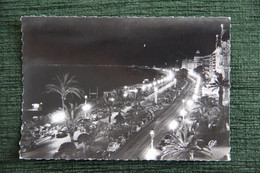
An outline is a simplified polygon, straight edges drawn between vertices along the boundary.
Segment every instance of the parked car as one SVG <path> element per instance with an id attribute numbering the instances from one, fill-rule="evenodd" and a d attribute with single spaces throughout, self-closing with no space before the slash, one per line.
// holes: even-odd
<path id="1" fill-rule="evenodd" d="M 110 152 L 115 152 L 120 146 L 120 144 L 116 142 L 110 142 L 107 148 L 107 151 Z"/>
<path id="2" fill-rule="evenodd" d="M 56 134 L 56 138 L 63 138 L 69 135 L 66 133 L 67 132 L 61 131 Z"/>

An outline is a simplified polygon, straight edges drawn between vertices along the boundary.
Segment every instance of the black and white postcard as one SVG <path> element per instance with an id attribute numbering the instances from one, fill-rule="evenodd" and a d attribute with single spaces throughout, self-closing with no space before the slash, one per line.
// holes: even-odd
<path id="1" fill-rule="evenodd" d="M 20 154 L 20 159 L 49 159 L 124 160 L 230 160 L 230 124 L 229 120 L 230 96 L 230 18 L 222 18 L 141 17 L 43 17 L 22 17 L 23 67 L 23 82 L 24 90 L 23 94 Z"/>

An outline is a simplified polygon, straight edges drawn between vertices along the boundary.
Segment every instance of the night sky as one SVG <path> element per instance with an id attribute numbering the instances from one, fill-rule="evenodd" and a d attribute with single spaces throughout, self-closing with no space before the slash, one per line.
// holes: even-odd
<path id="1" fill-rule="evenodd" d="M 224 36 L 224 40 L 229 39 L 230 21 L 228 18 L 93 18 L 79 18 L 53 17 L 49 18 L 45 17 L 23 17 L 22 21 L 24 37 L 23 58 L 25 66 L 32 64 L 49 64 L 53 63 L 62 64 L 104 64 L 127 65 L 134 65 L 163 66 L 167 63 L 168 66 L 173 66 L 177 59 L 191 58 L 198 49 L 202 55 L 206 55 L 212 53 L 215 48 L 216 34 L 220 34 L 220 24 L 224 23 L 224 27 L 227 31 Z"/>

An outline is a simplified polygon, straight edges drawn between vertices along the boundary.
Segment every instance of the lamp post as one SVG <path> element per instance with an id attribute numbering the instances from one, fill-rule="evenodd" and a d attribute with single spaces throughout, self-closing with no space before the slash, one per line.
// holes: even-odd
<path id="1" fill-rule="evenodd" d="M 182 99 L 183 107 L 184 110 L 185 108 L 185 99 Z"/>
<path id="2" fill-rule="evenodd" d="M 183 120 L 183 124 L 184 124 L 184 120 L 187 113 L 188 112 L 184 109 L 183 108 L 180 112 L 181 117 L 182 115 Z"/>
<path id="3" fill-rule="evenodd" d="M 154 100 L 155 104 L 157 104 L 158 90 L 158 88 L 156 87 L 154 87 Z"/>
<path id="4" fill-rule="evenodd" d="M 174 78 L 174 88 L 176 88 L 177 80 L 178 79 Z"/>
<path id="5" fill-rule="evenodd" d="M 187 103 L 187 104 L 190 108 L 194 103 L 194 101 L 192 100 L 188 100 Z"/>
<path id="6" fill-rule="evenodd" d="M 85 98 L 85 102 L 82 108 L 85 113 L 85 118 L 87 116 L 87 112 L 91 109 L 91 105 L 87 103 L 87 100 L 88 96 L 86 95 L 83 97 Z"/>
<path id="7" fill-rule="evenodd" d="M 123 94 L 124 99 L 124 103 L 126 106 L 126 99 L 128 95 L 125 91 Z"/>
<path id="8" fill-rule="evenodd" d="M 151 149 L 155 148 L 154 147 L 153 145 L 154 141 L 154 137 L 155 133 L 154 130 L 152 130 L 150 131 L 151 143 Z"/>
<path id="9" fill-rule="evenodd" d="M 86 95 L 84 96 L 85 100 L 85 104 L 87 104 L 87 100 L 88 96 Z"/>

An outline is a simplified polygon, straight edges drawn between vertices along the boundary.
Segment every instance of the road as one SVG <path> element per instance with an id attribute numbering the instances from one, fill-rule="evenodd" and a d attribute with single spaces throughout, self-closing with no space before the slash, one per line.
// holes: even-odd
<path id="1" fill-rule="evenodd" d="M 64 138 L 58 138 L 50 139 L 50 137 L 45 138 L 47 139 L 42 139 L 39 141 L 37 149 L 34 150 L 29 152 L 23 153 L 22 153 L 21 157 L 25 159 L 27 158 L 34 159 L 52 159 L 54 153 L 57 152 L 60 145 L 66 142 L 70 142 L 70 137 L 68 136 Z"/>
<path id="2" fill-rule="evenodd" d="M 119 149 L 119 150 L 112 154 L 110 159 L 131 160 L 144 160 L 146 159 L 145 155 L 150 148 L 151 141 L 150 132 L 152 130 L 154 130 L 155 134 L 154 141 L 154 146 L 158 145 L 163 137 L 169 132 L 168 126 L 171 121 L 177 118 L 178 115 L 181 109 L 183 109 L 182 99 L 191 99 L 191 93 L 193 93 L 196 84 L 195 80 L 189 77 L 188 83 L 181 93 L 175 100 L 167 109 L 157 113 L 157 118 L 138 133 L 128 140 L 126 144 Z"/>
<path id="3" fill-rule="evenodd" d="M 193 93 L 196 81 L 194 79 L 190 78 L 187 85 L 182 92 L 168 108 L 169 109 L 160 110 L 157 112 L 158 114 L 157 118 L 138 133 L 128 140 L 126 144 L 119 149 L 116 153 L 112 154 L 111 159 L 132 159 L 130 160 L 144 159 L 145 153 L 150 147 L 150 130 L 154 129 L 155 133 L 154 144 L 155 146 L 159 144 L 162 137 L 164 137 L 167 132 L 169 132 L 168 128 L 168 124 L 174 119 L 176 119 L 176 117 L 179 113 L 182 108 L 182 99 L 191 99 L 190 93 Z M 38 148 L 30 152 L 22 153 L 22 158 L 29 158 L 40 159 L 42 158 L 47 159 L 51 159 L 53 155 L 58 149 L 61 144 L 65 142 L 69 142 L 70 138 L 68 136 L 64 138 L 53 138 L 55 139 L 45 138 L 41 139 L 37 142 Z"/>

